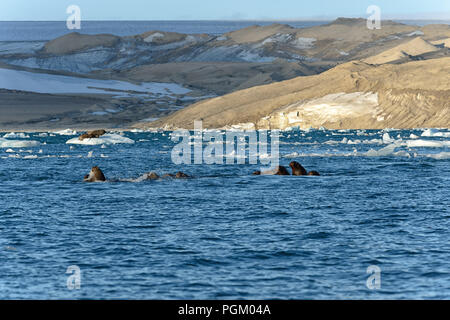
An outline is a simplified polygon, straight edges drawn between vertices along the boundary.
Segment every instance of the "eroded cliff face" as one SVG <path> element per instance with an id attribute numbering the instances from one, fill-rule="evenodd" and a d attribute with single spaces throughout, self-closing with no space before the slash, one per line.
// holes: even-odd
<path id="1" fill-rule="evenodd" d="M 428 127 L 450 127 L 450 96 L 440 91 L 402 90 L 391 90 L 379 92 L 366 92 L 344 93 L 333 94 L 320 98 L 298 103 L 278 110 L 258 121 L 256 127 L 262 129 L 285 129 L 295 127 L 304 128 L 316 128 L 323 127 L 333 129 L 356 129 L 360 128 L 379 129 L 390 127 L 401 128 Z"/>
<path id="2" fill-rule="evenodd" d="M 276 128 L 285 129 L 289 127 L 298 127 L 303 128 L 327 126 L 328 127 L 334 126 L 341 127 L 343 121 L 349 121 L 362 118 L 375 119 L 380 122 L 385 119 L 381 108 L 379 107 L 378 94 L 371 92 L 356 92 L 354 93 L 337 93 L 314 99 L 298 102 L 276 111 L 258 121 L 257 126 L 260 128 Z"/>
<path id="3" fill-rule="evenodd" d="M 385 128 L 450 127 L 450 57 L 397 64 L 388 64 L 376 66 L 361 62 L 349 62 L 316 76 L 301 77 L 283 82 L 247 89 L 220 97 L 200 102 L 152 124 L 157 126 L 162 125 L 168 128 L 191 128 L 194 120 L 203 120 L 204 128 L 221 128 L 244 124 L 248 128 L 252 122 L 256 129 L 285 129 L 290 127 L 311 128 L 325 127 L 332 129 L 380 129 Z"/>

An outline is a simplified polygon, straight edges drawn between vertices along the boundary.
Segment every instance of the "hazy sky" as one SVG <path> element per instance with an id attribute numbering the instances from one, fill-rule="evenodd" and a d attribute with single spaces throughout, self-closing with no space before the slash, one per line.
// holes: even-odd
<path id="1" fill-rule="evenodd" d="M 89 20 L 191 20 L 232 19 L 236 20 L 245 19 L 328 19 L 342 16 L 349 17 L 367 17 L 366 8 L 370 5 L 378 5 L 382 11 L 382 18 L 443 19 L 450 19 L 450 0 L 340 0 L 312 0 L 308 1 L 298 0 L 158 0 L 68 0 L 0 0 L 0 20 L 67 20 L 66 8 L 70 5 L 75 4 L 81 8 L 82 19 Z"/>

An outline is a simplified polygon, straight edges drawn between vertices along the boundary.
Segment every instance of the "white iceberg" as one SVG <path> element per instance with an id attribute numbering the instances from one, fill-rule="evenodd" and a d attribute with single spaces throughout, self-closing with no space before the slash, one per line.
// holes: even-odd
<path id="1" fill-rule="evenodd" d="M 424 131 L 421 136 L 424 137 L 450 137 L 450 132 L 440 132 L 439 130 L 435 129 L 428 129 Z"/>
<path id="2" fill-rule="evenodd" d="M 450 146 L 450 141 L 440 141 L 426 140 L 420 139 L 418 140 L 410 140 L 406 141 L 406 146 L 411 148 L 414 147 L 432 147 L 439 148 L 443 147 Z"/>
<path id="3" fill-rule="evenodd" d="M 389 133 L 386 132 L 386 134 L 385 132 L 382 138 L 383 139 L 383 143 L 388 144 L 393 143 L 395 140 L 390 137 Z"/>
<path id="4" fill-rule="evenodd" d="M 424 155 L 427 157 L 432 158 L 437 160 L 441 160 L 450 159 L 450 152 L 443 152 L 435 154 L 430 154 Z"/>
<path id="5" fill-rule="evenodd" d="M 386 156 L 394 154 L 395 150 L 397 147 L 397 145 L 395 144 L 391 144 L 379 150 L 370 149 L 365 155 L 371 157 L 377 157 Z"/>
<path id="6" fill-rule="evenodd" d="M 30 136 L 25 134 L 26 133 L 21 132 L 17 133 L 11 132 L 12 133 L 8 133 L 3 136 L 5 138 L 18 138 L 25 139 L 30 138 Z"/>
<path id="7" fill-rule="evenodd" d="M 77 131 L 69 129 L 64 129 L 66 130 L 62 130 L 54 132 L 54 134 L 63 135 L 69 135 L 74 136 L 72 135 L 77 135 Z"/>
<path id="8" fill-rule="evenodd" d="M 32 147 L 40 145 L 40 142 L 36 141 L 32 141 L 14 140 L 10 140 L 2 138 L 0 138 L 0 148 L 23 148 Z"/>
<path id="9" fill-rule="evenodd" d="M 78 137 L 69 140 L 65 143 L 68 144 L 91 145 L 116 144 L 133 144 L 136 142 L 135 141 L 126 137 L 116 134 L 105 134 L 98 138 L 92 138 L 81 140 L 80 141 Z"/>

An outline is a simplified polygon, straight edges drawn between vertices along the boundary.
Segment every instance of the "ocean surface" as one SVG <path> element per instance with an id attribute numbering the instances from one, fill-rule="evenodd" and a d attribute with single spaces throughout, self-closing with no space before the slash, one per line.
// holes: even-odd
<path id="1" fill-rule="evenodd" d="M 50 40 L 68 33 L 75 32 L 79 32 L 85 34 L 97 34 L 106 33 L 121 36 L 128 36 L 142 33 L 153 30 L 193 34 L 200 34 L 204 33 L 213 35 L 217 35 L 255 25 L 269 25 L 273 23 L 285 23 L 297 28 L 309 27 L 329 23 L 325 21 L 215 21 L 82 21 L 81 30 L 69 30 L 66 25 L 66 21 L 4 21 L 0 21 L 0 41 L 35 41 Z"/>
<path id="2" fill-rule="evenodd" d="M 133 140 L 135 144 L 69 145 L 65 143 L 76 136 L 42 133 L 0 136 L 0 299 L 450 299 L 450 196 L 450 134 L 448 130 L 390 130 L 342 131 L 320 130 L 283 132 L 280 138 L 281 164 L 286 166 L 294 159 L 310 170 L 320 171 L 322 177 L 251 176 L 260 165 L 175 165 L 171 160 L 171 151 L 175 144 L 167 132 L 126 132 L 124 136 Z M 140 181 L 139 177 L 150 171 L 175 173 L 180 170 L 194 177 L 190 179 L 176 180 Z M 83 177 L 95 164 L 101 168 L 109 181 L 105 183 L 82 183 Z M 368 266 L 377 266 L 381 271 L 381 289 L 371 290 L 366 287 Z M 80 290 L 68 290 L 68 266 L 78 266 L 81 271 Z"/>
<path id="3" fill-rule="evenodd" d="M 69 30 L 66 26 L 66 21 L 0 21 L 0 41 L 41 41 L 50 40 L 68 33 L 75 32 L 79 32 L 85 34 L 96 34 L 107 33 L 122 36 L 134 35 L 153 30 L 184 33 L 191 34 L 199 34 L 203 33 L 217 35 L 255 25 L 269 25 L 273 23 L 287 24 L 297 28 L 302 28 L 325 24 L 331 21 L 269 21 L 264 21 L 81 21 L 81 30 Z M 432 23 L 441 23 L 450 24 L 450 20 L 445 21 L 437 20 L 398 20 L 397 22 L 421 26 Z"/>

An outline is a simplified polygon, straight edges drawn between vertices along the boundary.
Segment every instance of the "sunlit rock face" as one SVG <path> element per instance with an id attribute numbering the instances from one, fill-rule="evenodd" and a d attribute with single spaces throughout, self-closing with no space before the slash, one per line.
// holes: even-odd
<path id="1" fill-rule="evenodd" d="M 378 94 L 370 92 L 366 93 L 362 92 L 357 92 L 353 93 L 340 93 L 327 95 L 323 97 L 295 103 L 278 110 L 270 115 L 263 118 L 258 122 L 258 127 L 263 128 L 277 128 L 284 129 L 297 126 L 303 128 L 313 127 L 317 128 L 325 125 L 334 123 L 338 124 L 343 121 L 363 117 L 371 117 L 375 119 L 381 119 L 382 115 L 382 111 L 378 106 Z"/>

